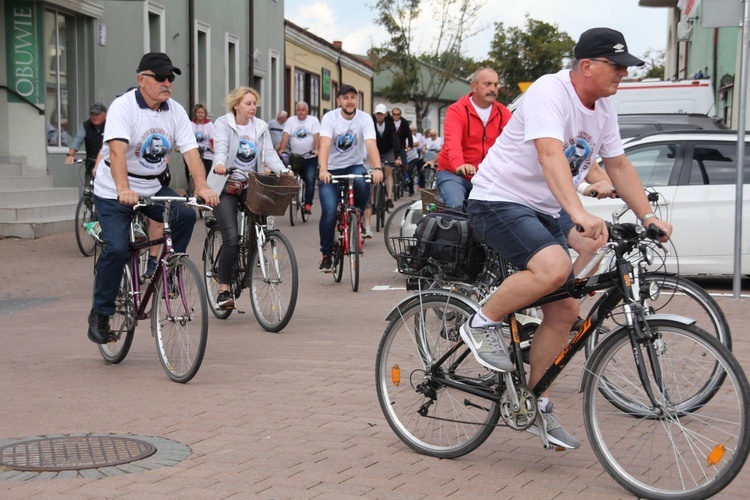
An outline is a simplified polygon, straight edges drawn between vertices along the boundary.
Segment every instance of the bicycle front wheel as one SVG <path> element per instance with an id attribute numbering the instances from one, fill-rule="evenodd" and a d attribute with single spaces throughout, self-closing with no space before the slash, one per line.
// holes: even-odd
<path id="1" fill-rule="evenodd" d="M 271 232 L 266 234 L 266 243 L 262 246 L 260 255 L 255 250 L 250 269 L 250 295 L 253 311 L 258 322 L 266 331 L 279 332 L 288 324 L 295 310 L 299 285 L 298 268 L 295 254 L 291 244 L 287 238 L 279 232 Z M 260 263 L 263 256 L 263 264 Z"/>
<path id="2" fill-rule="evenodd" d="M 232 312 L 233 308 L 226 309 L 222 309 L 215 303 L 220 290 L 219 275 L 219 257 L 223 240 L 221 233 L 218 227 L 210 229 L 204 243 L 203 256 L 203 273 L 208 303 L 211 310 L 215 317 L 219 319 L 225 319 L 229 317 Z"/>
<path id="3" fill-rule="evenodd" d="M 348 230 L 349 246 L 349 265 L 351 285 L 354 292 L 358 291 L 360 270 L 361 242 L 360 224 L 356 213 L 353 212 L 349 214 L 349 226 Z"/>
<path id="4" fill-rule="evenodd" d="M 289 212 L 290 222 L 291 226 L 295 226 L 298 219 L 299 213 L 303 211 L 302 184 L 301 180 L 298 175 L 296 178 L 299 183 L 300 181 L 300 188 L 294 196 L 291 201 L 289 208 Z"/>
<path id="5" fill-rule="evenodd" d="M 98 344 L 99 352 L 107 363 L 116 364 L 124 360 L 132 344 L 136 320 L 133 279 L 129 261 L 125 266 L 115 302 L 115 313 L 110 319 L 110 331 L 114 334 L 115 340 L 106 344 Z"/>
<path id="6" fill-rule="evenodd" d="M 87 232 L 85 225 L 91 222 L 95 222 L 97 219 L 94 202 L 91 196 L 84 195 L 80 199 L 76 208 L 75 223 L 75 233 L 77 242 L 79 249 L 84 256 L 90 256 L 94 254 L 96 242 Z"/>
<path id="7" fill-rule="evenodd" d="M 497 377 L 477 362 L 466 346 L 461 343 L 459 331 L 461 326 L 475 312 L 468 305 L 454 298 L 427 292 L 402 310 L 388 325 L 381 340 L 376 359 L 376 386 L 380 406 L 391 428 L 404 443 L 418 453 L 441 458 L 455 458 L 471 452 L 483 443 L 492 432 L 500 416 L 500 407 L 495 402 L 482 400 L 458 389 L 442 384 L 437 376 L 477 386 L 491 386 L 497 383 Z M 439 366 L 435 366 L 439 359 L 450 352 L 449 358 Z"/>
<path id="8" fill-rule="evenodd" d="M 651 353 L 647 358 L 648 385 L 653 392 L 656 405 L 652 403 L 637 372 L 633 356 L 633 347 L 627 330 L 621 329 L 609 335 L 598 348 L 587 365 L 583 406 L 586 431 L 597 458 L 607 471 L 618 483 L 639 497 L 658 499 L 691 499 L 706 498 L 719 492 L 731 482 L 741 469 L 750 451 L 750 423 L 747 418 L 750 401 L 750 386 L 740 366 L 730 351 L 710 334 L 695 326 L 688 326 L 675 321 L 646 319 L 649 329 L 657 334 L 654 340 L 639 347 Z M 693 405 L 685 405 L 684 395 L 697 394 L 716 370 L 721 372 L 721 383 L 710 396 Z M 613 404 L 608 394 L 621 393 L 620 401 L 631 401 L 628 410 Z"/>
<path id="9" fill-rule="evenodd" d="M 383 182 L 382 182 L 374 186 L 374 199 L 373 214 L 376 219 L 376 232 L 379 232 L 384 225 L 386 209 L 385 187 Z"/>
<path id="10" fill-rule="evenodd" d="M 167 284 L 159 279 L 156 288 L 151 316 L 152 322 L 152 332 L 155 338 L 159 359 L 168 376 L 175 382 L 186 383 L 194 377 L 200 367 L 205 353 L 208 331 L 208 325 L 206 292 L 197 267 L 186 255 L 171 257 L 167 264 Z"/>

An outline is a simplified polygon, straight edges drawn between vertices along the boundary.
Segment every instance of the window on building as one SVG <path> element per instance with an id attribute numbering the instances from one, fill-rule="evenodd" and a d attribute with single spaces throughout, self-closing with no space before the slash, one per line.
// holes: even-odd
<path id="1" fill-rule="evenodd" d="M 320 117 L 320 76 L 300 70 L 295 70 L 295 86 L 294 90 L 295 98 L 295 103 L 303 101 L 308 103 L 310 110 L 310 115 Z"/>
<path id="2" fill-rule="evenodd" d="M 239 86 L 239 38 L 233 35 L 227 33 L 225 36 L 225 59 L 224 63 L 225 71 L 225 85 L 224 94 L 228 94 L 230 91 Z"/>
<path id="3" fill-rule="evenodd" d="M 147 2 L 147 15 L 146 20 L 147 24 L 145 33 L 147 37 L 145 44 L 146 51 L 159 52 L 164 52 L 165 42 L 165 7 L 149 2 Z"/>
<path id="4" fill-rule="evenodd" d="M 210 27 L 204 23 L 196 22 L 196 48 L 195 77 L 196 81 L 195 90 L 195 102 L 208 104 L 210 93 Z"/>
<path id="5" fill-rule="evenodd" d="M 319 118 L 320 116 L 320 76 L 310 74 L 310 93 L 308 102 L 310 110 L 310 114 Z"/>
<path id="6" fill-rule="evenodd" d="M 365 97 L 363 92 L 359 90 L 358 109 L 363 110 L 364 110 L 364 99 Z"/>
<path id="7" fill-rule="evenodd" d="M 77 99 L 77 93 L 76 70 L 77 66 L 76 21 L 74 17 L 66 15 L 56 10 L 48 9 L 44 11 L 44 39 L 46 46 L 44 53 L 45 81 L 45 108 L 47 127 L 47 144 L 51 147 L 65 147 L 72 139 L 69 134 L 69 129 L 75 135 L 77 118 L 75 111 Z"/>
<path id="8" fill-rule="evenodd" d="M 256 115 L 260 118 L 267 122 L 276 117 L 271 115 L 269 110 L 265 104 L 267 103 L 267 99 L 265 98 L 264 83 L 265 85 L 264 79 L 256 74 L 254 80 L 254 87 L 256 91 L 260 94 L 260 101 L 259 99 Z"/>
<path id="9" fill-rule="evenodd" d="M 280 110 L 279 87 L 279 57 L 278 53 L 272 51 L 270 55 L 270 86 L 269 90 L 270 96 L 269 103 L 271 108 L 269 114 L 271 116 L 276 116 Z"/>

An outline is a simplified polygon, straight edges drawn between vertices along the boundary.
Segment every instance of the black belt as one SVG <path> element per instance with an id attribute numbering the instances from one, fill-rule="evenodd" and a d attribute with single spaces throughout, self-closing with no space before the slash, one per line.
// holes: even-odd
<path id="1" fill-rule="evenodd" d="M 164 174 L 150 175 L 144 175 L 136 174 L 128 172 L 127 176 L 140 179 L 151 180 L 158 179 Z M 107 166 L 111 168 L 110 162 L 106 160 L 104 161 Z"/>

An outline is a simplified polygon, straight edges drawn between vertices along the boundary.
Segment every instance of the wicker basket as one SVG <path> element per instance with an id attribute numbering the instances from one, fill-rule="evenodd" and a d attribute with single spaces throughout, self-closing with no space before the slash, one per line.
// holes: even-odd
<path id="1" fill-rule="evenodd" d="M 249 210 L 254 214 L 266 216 L 282 216 L 300 188 L 299 183 L 294 177 L 286 175 L 281 176 L 258 174 L 250 174 L 246 203 Z"/>

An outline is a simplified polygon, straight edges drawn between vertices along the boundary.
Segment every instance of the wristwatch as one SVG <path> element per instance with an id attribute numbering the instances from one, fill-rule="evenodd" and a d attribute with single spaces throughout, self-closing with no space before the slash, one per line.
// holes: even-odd
<path id="1" fill-rule="evenodd" d="M 655 218 L 656 217 L 654 213 L 652 212 L 650 212 L 641 217 L 639 217 L 640 222 L 643 223 L 647 220 L 651 218 Z"/>

